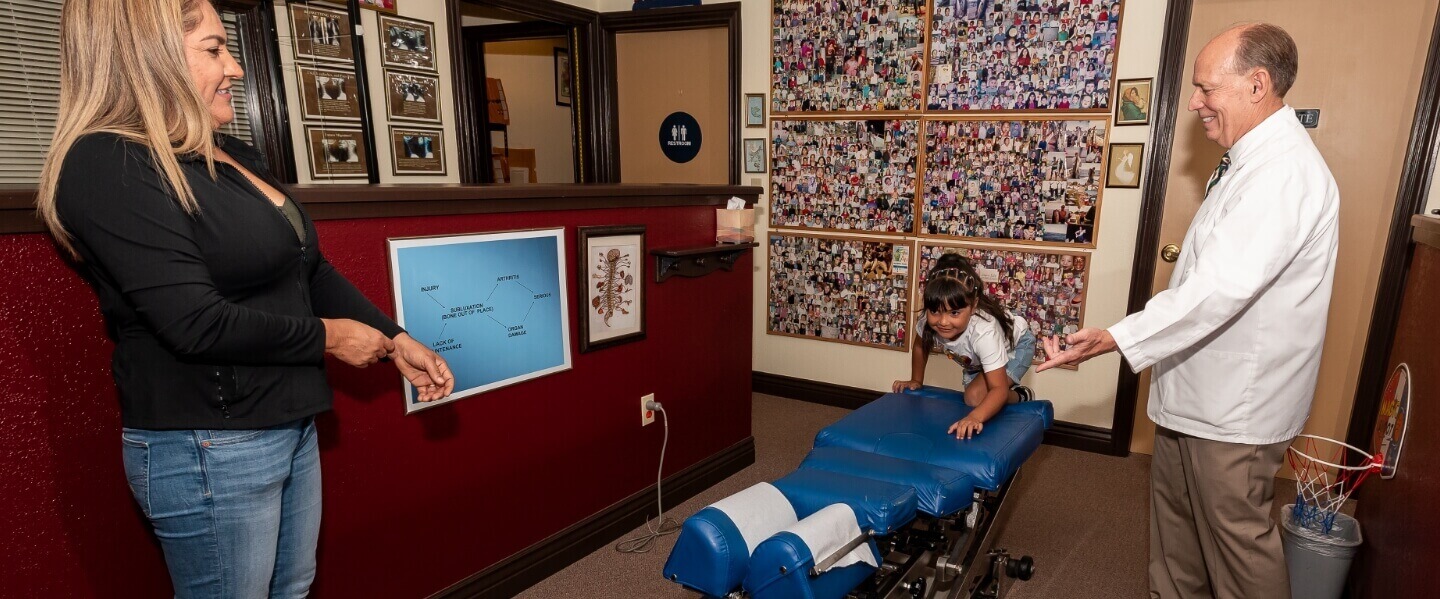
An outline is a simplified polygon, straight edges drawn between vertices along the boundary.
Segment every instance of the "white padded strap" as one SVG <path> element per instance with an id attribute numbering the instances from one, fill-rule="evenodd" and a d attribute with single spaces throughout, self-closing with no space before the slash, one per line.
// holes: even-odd
<path id="1" fill-rule="evenodd" d="M 863 535 L 853 510 L 847 504 L 832 504 L 820 510 L 786 530 L 805 542 L 817 564 Z M 844 556 L 825 569 L 843 567 L 862 562 L 878 568 L 878 563 L 868 543 L 861 543 Z"/>
<path id="2" fill-rule="evenodd" d="M 760 543 L 777 532 L 796 523 L 797 517 L 793 507 L 780 491 L 771 484 L 762 482 L 719 501 L 710 506 L 726 514 L 739 530 L 746 545 L 747 554 L 752 554 Z"/>

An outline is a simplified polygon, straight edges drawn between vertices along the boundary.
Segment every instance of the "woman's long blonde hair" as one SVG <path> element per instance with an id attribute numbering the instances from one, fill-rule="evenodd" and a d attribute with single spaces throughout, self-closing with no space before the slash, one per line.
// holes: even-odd
<path id="1" fill-rule="evenodd" d="M 214 148 L 212 115 L 192 83 L 182 37 L 199 25 L 209 0 L 67 0 L 61 15 L 59 112 L 52 144 L 41 174 L 36 211 L 60 246 L 73 257 L 79 257 L 56 211 L 56 189 L 64 159 L 79 137 L 100 131 L 116 134 L 147 146 L 162 180 L 172 189 L 179 205 L 188 213 L 195 214 L 199 208 L 176 156 L 190 154 L 203 155 L 214 177 Z"/>

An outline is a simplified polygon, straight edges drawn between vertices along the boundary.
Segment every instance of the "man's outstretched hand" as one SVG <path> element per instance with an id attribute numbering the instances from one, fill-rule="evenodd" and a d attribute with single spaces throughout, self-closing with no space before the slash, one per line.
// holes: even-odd
<path id="1" fill-rule="evenodd" d="M 1036 373 L 1061 365 L 1076 365 L 1093 357 L 1116 350 L 1117 346 L 1111 334 L 1105 329 L 1085 328 L 1065 337 L 1070 349 L 1060 351 L 1060 340 L 1058 336 L 1044 338 L 1042 342 L 1049 360 L 1036 367 Z"/>

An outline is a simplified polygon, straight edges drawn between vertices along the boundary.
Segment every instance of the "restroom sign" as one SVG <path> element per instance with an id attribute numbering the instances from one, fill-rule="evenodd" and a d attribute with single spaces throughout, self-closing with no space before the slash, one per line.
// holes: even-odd
<path id="1" fill-rule="evenodd" d="M 662 121 L 659 132 L 659 142 L 662 152 L 670 160 L 677 163 L 685 163 L 695 158 L 700 149 L 702 139 L 700 126 L 692 116 L 684 112 L 673 112 Z"/>

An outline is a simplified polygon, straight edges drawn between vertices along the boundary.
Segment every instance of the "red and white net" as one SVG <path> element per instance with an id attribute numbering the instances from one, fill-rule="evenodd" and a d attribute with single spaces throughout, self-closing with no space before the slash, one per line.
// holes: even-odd
<path id="1" fill-rule="evenodd" d="M 1323 437 L 1301 434 L 1288 450 L 1287 461 L 1297 477 L 1297 496 L 1293 507 L 1292 522 L 1323 534 L 1330 534 L 1335 518 L 1349 497 L 1371 474 L 1379 471 L 1384 461 L 1383 456 L 1370 454 L 1353 446 Z"/>

